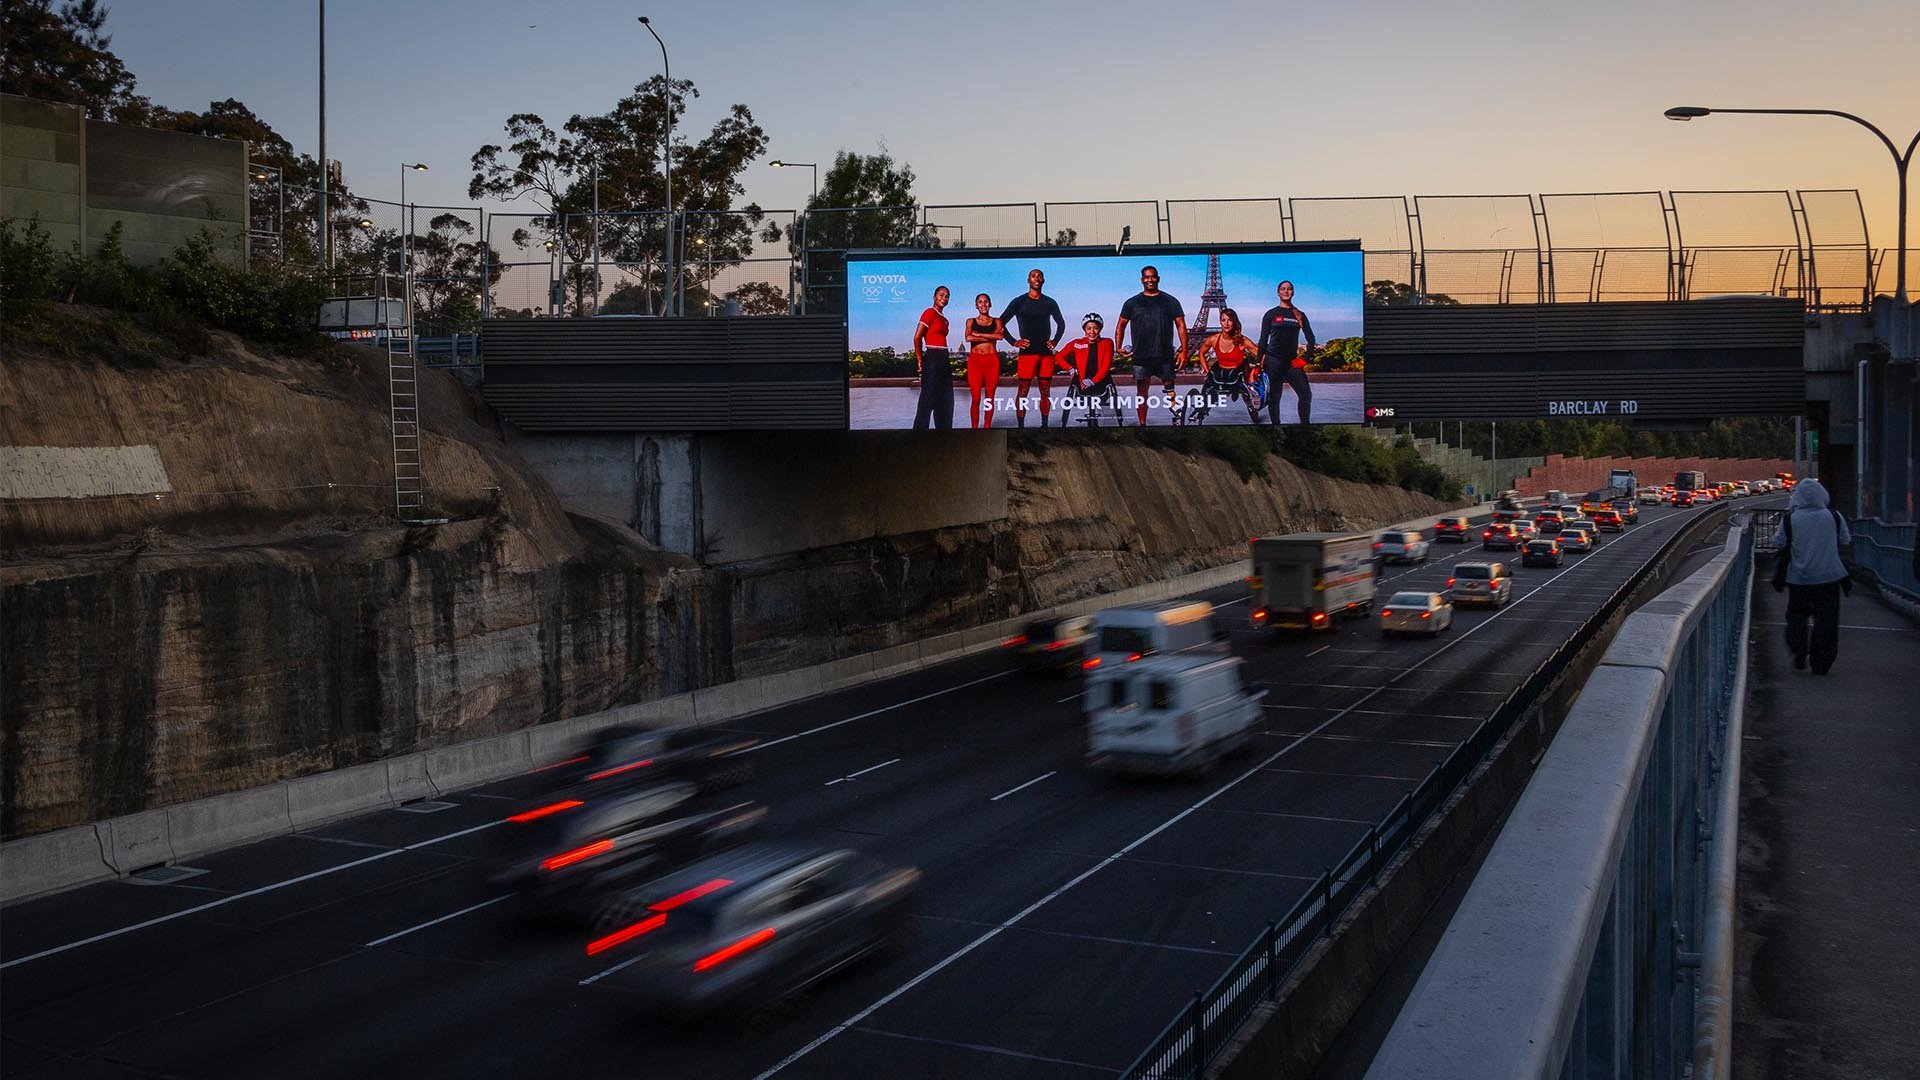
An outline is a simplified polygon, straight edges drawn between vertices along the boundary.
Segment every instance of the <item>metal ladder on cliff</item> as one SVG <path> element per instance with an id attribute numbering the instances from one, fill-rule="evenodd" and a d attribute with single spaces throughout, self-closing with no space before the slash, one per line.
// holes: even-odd
<path id="1" fill-rule="evenodd" d="M 422 451 L 417 370 L 412 327 L 407 326 L 403 348 L 396 348 L 393 330 L 389 328 L 386 337 L 389 380 L 393 483 L 396 514 L 403 520 L 416 519 L 424 505 L 421 465 Z"/>

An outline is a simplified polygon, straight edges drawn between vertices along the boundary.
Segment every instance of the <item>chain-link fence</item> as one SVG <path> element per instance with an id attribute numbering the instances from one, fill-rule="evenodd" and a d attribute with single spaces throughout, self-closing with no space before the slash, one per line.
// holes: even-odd
<path id="1" fill-rule="evenodd" d="M 1674 256 L 1672 221 L 1659 192 L 1546 194 L 1539 197 L 1554 301 L 1657 301 L 1674 299 L 1677 288 L 1677 262 Z"/>
<path id="2" fill-rule="evenodd" d="M 1033 247 L 1041 244 L 1039 206 L 1034 203 L 926 205 L 922 207 L 922 237 L 927 246 L 949 249 L 969 248 Z"/>
<path id="3" fill-rule="evenodd" d="M 1548 262 L 1542 258 L 1539 216 L 1529 195 L 1486 195 L 1482 196 L 1416 196 L 1414 200 L 1415 228 L 1421 254 L 1420 291 L 1429 298 L 1444 296 L 1461 303 L 1539 303 L 1549 298 Z"/>
<path id="4" fill-rule="evenodd" d="M 1117 248 L 1124 243 L 1138 245 L 1162 243 L 1164 236 L 1158 202 L 1152 201 L 1131 201 L 1127 202 L 1052 202 L 1043 204 L 1040 232 L 1043 246 L 1101 246 Z"/>
<path id="5" fill-rule="evenodd" d="M 1283 242 L 1291 238 L 1285 200 L 1278 198 L 1261 199 L 1211 199 L 1167 200 L 1166 205 L 1167 241 L 1178 244 L 1265 242 Z"/>

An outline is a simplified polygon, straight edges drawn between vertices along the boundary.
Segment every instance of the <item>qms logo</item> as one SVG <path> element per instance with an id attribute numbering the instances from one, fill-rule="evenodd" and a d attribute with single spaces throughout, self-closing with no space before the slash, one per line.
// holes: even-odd
<path id="1" fill-rule="evenodd" d="M 1367 419 L 1386 418 L 1392 418 L 1395 414 L 1395 407 L 1376 407 L 1370 406 L 1365 409 L 1365 415 Z"/>

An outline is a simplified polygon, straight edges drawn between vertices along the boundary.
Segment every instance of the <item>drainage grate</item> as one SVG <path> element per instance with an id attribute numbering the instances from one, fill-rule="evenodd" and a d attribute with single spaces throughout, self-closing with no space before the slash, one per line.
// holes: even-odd
<path id="1" fill-rule="evenodd" d="M 183 866 L 157 865 L 132 872 L 126 879 L 127 883 L 142 885 L 159 885 L 172 884 L 208 873 L 206 869 Z"/>
<path id="2" fill-rule="evenodd" d="M 435 813 L 451 809 L 458 805 L 450 802 L 431 800 L 422 800 L 403 804 L 395 809 L 404 812 L 422 814 Z"/>

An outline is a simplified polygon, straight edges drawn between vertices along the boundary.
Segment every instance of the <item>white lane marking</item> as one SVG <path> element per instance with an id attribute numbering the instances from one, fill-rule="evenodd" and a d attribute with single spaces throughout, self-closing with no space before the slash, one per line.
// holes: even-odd
<path id="1" fill-rule="evenodd" d="M 518 801 L 519 797 L 513 796 L 468 791 L 462 794 L 468 797 L 492 800 L 507 801 Z"/>
<path id="2" fill-rule="evenodd" d="M 1246 602 L 1249 598 L 1248 596 L 1243 596 L 1239 598 L 1213 605 L 1215 609 L 1223 608 L 1233 606 L 1240 603 Z"/>
<path id="3" fill-rule="evenodd" d="M 1086 692 L 1084 690 L 1080 692 L 1061 699 L 1056 700 L 1056 704 L 1069 702 L 1085 696 Z"/>
<path id="4" fill-rule="evenodd" d="M 501 821 L 490 822 L 316 871 L 134 924 L 0 963 L 0 970 L 29 962 L 213 909 L 241 900 L 264 894 L 401 854 L 431 846 L 497 826 Z"/>
<path id="5" fill-rule="evenodd" d="M 1015 669 L 1008 669 L 923 695 L 915 698 L 878 708 L 790 735 L 760 743 L 741 752 L 752 753 L 847 724 L 961 690 L 981 683 L 1013 674 Z"/>
<path id="6" fill-rule="evenodd" d="M 827 782 L 824 786 L 830 786 L 847 781 L 899 762 L 902 758 L 896 758 L 844 776 L 838 779 Z"/>
<path id="7" fill-rule="evenodd" d="M 997 801 L 1051 777 L 1057 774 L 1057 769 L 1046 773 L 993 797 L 988 801 Z"/>
<path id="8" fill-rule="evenodd" d="M 960 1042 L 915 1035 L 909 1035 L 873 1027 L 861 1027 L 862 1032 L 884 1037 L 959 1048 L 1036 1062 L 1098 1071 L 1103 1076 L 1112 1075 L 1110 1066 L 1097 1066 L 1065 1059 L 1046 1057 L 990 1045 Z"/>
<path id="9" fill-rule="evenodd" d="M 514 894 L 505 894 L 400 931 L 366 943 L 361 947 L 372 948 L 411 934 L 451 920 L 458 917 L 502 902 L 512 898 Z"/>
<path id="10" fill-rule="evenodd" d="M 1334 711 L 1335 706 L 1316 706 L 1263 704 L 1262 708 L 1322 712 Z M 1485 717 L 1462 714 L 1451 714 L 1427 712 L 1420 712 L 1419 718 L 1463 720 L 1478 721 Z M 1406 710 L 1377 710 L 1355 709 L 1354 714 L 1402 717 L 1407 715 Z"/>
<path id="11" fill-rule="evenodd" d="M 1316 656 L 1334 647 L 1330 645 L 1325 645 L 1307 654 L 1309 658 Z"/>
<path id="12" fill-rule="evenodd" d="M 1455 746 L 1452 742 L 1433 740 L 1401 739 L 1377 736 L 1323 734 L 1313 737 L 1325 740 L 1378 743 L 1422 747 L 1449 748 Z M 1272 731 L 1264 731 L 1259 734 L 1281 737 L 1298 737 L 1300 733 Z"/>
<path id="13" fill-rule="evenodd" d="M 644 951 L 631 958 L 579 981 L 577 985 L 586 986 L 641 961 L 651 954 Z"/>

